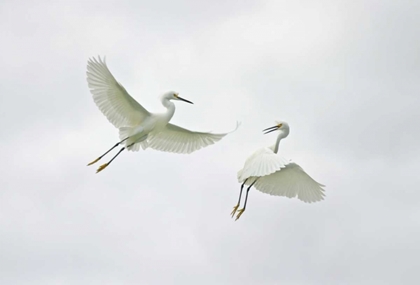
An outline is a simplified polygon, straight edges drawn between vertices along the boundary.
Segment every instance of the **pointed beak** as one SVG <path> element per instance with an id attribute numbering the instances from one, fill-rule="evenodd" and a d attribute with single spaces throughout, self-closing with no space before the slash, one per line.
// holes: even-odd
<path id="1" fill-rule="evenodd" d="M 177 96 L 178 99 L 185 102 L 192 104 L 194 103 L 181 97 Z"/>
<path id="2" fill-rule="evenodd" d="M 271 132 L 275 131 L 280 128 L 278 127 L 280 126 L 275 125 L 277 126 L 270 127 L 263 130 L 263 132 L 266 132 L 263 134 L 267 134 Z"/>

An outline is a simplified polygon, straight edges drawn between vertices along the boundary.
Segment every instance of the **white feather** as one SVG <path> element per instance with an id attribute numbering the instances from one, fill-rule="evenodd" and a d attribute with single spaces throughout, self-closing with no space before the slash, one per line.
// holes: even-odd
<path id="1" fill-rule="evenodd" d="M 325 186 L 317 182 L 312 178 L 296 163 L 288 161 L 276 153 L 279 146 L 280 140 L 288 136 L 289 132 L 289 125 L 285 122 L 278 122 L 277 126 L 279 133 L 275 145 L 269 148 L 264 148 L 257 151 L 246 160 L 243 168 L 238 173 L 238 181 L 247 185 L 253 184 L 256 189 L 264 193 L 277 196 L 283 196 L 291 198 L 296 197 L 301 200 L 309 203 L 323 200 L 325 195 L 323 187 Z"/>
<path id="2" fill-rule="evenodd" d="M 298 165 L 292 162 L 288 164 L 280 170 L 268 175 L 260 177 L 254 185 L 255 188 L 261 192 L 276 196 L 284 196 L 290 198 L 296 197 L 303 202 L 311 203 L 323 200 L 325 195 L 323 187 L 325 186 L 317 182 L 312 178 Z"/>
<path id="3" fill-rule="evenodd" d="M 258 177 L 268 175 L 277 171 L 285 167 L 288 162 L 283 158 L 273 153 L 273 151 L 269 148 L 263 148 L 258 150 L 247 159 L 245 163 L 243 168 L 238 173 L 238 181 L 242 183 L 246 179 L 253 176 Z"/>
<path id="4" fill-rule="evenodd" d="M 207 146 L 215 143 L 223 138 L 223 137 L 229 133 L 217 134 L 191 131 L 169 123 L 158 133 L 151 133 L 148 140 L 149 147 L 160 151 L 176 153 L 183 153 L 188 154 Z"/>
<path id="5" fill-rule="evenodd" d="M 99 57 L 97 61 L 97 58 L 89 59 L 87 67 L 87 82 L 93 96 L 94 101 L 100 110 L 116 128 L 135 126 L 141 124 L 144 119 L 150 115 L 150 113 L 128 94 L 124 87 L 119 83 L 115 79 L 107 67 L 106 62 Z"/>
<path id="6" fill-rule="evenodd" d="M 95 103 L 101 111 L 113 125 L 119 129 L 120 142 L 116 144 L 98 158 L 88 164 L 91 165 L 97 162 L 120 144 L 125 144 L 127 150 L 132 151 L 138 151 L 150 147 L 162 151 L 177 153 L 190 153 L 217 142 L 223 138 L 227 133 L 221 134 L 216 134 L 201 132 L 194 132 L 169 123 L 175 112 L 175 104 L 171 101 L 181 101 L 192 104 L 192 102 L 179 96 L 177 92 L 171 91 L 165 92 L 160 98 L 163 106 L 167 109 L 165 113 L 150 113 L 128 94 L 124 87 L 118 83 L 109 70 L 105 61 L 100 58 L 88 59 L 87 72 L 87 81 Z M 122 151 L 121 149 L 109 162 L 102 165 L 98 168 L 97 172 L 101 171 L 111 163 Z"/>

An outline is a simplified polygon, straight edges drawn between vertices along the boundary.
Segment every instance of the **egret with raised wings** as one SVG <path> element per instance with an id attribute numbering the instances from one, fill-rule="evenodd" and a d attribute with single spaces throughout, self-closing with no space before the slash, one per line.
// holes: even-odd
<path id="1" fill-rule="evenodd" d="M 169 123 L 175 112 L 175 106 L 172 100 L 177 101 L 181 101 L 193 104 L 192 102 L 180 97 L 178 93 L 171 91 L 164 93 L 161 97 L 161 102 L 166 109 L 166 113 L 150 113 L 135 100 L 128 93 L 122 85 L 118 83 L 107 67 L 105 59 L 98 58 L 88 59 L 87 70 L 87 81 L 94 101 L 100 110 L 115 127 L 119 129 L 119 135 L 120 141 L 102 155 L 87 165 L 94 164 L 119 145 L 124 145 L 111 160 L 97 168 L 97 173 L 104 169 L 125 149 L 132 151 L 139 151 L 140 148 L 145 149 L 149 147 L 156 150 L 175 153 L 190 153 L 212 144 L 222 139 L 227 133 L 215 134 L 211 133 L 191 131 Z"/>
<path id="2" fill-rule="evenodd" d="M 236 220 L 238 220 L 245 210 L 248 197 L 248 193 L 252 186 L 261 192 L 277 196 L 285 196 L 289 198 L 296 197 L 304 202 L 311 203 L 323 200 L 324 196 L 324 186 L 313 179 L 297 164 L 281 157 L 278 153 L 280 141 L 288 136 L 290 129 L 288 123 L 284 122 L 278 122 L 275 126 L 262 130 L 267 134 L 275 131 L 279 132 L 276 142 L 273 146 L 264 148 L 257 151 L 246 160 L 243 168 L 237 174 L 239 183 L 242 183 L 240 190 L 239 199 L 231 214 L 233 218 L 237 212 Z M 241 197 L 244 185 L 249 185 L 246 191 L 245 201 L 242 209 L 238 209 L 240 205 Z"/>

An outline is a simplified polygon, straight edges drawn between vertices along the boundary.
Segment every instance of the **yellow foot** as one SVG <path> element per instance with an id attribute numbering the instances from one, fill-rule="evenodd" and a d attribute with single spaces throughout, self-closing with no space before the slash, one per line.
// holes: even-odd
<path id="1" fill-rule="evenodd" d="M 233 211 L 231 213 L 232 218 L 233 218 L 239 206 L 239 204 L 237 204 L 237 205 L 233 207 Z"/>
<path id="2" fill-rule="evenodd" d="M 238 220 L 244 211 L 244 209 L 240 209 L 237 211 L 238 213 L 236 217 L 235 221 Z"/>
<path id="3" fill-rule="evenodd" d="M 108 163 L 106 163 L 102 165 L 98 168 L 96 173 L 98 173 L 104 169 L 108 166 Z"/>
<path id="4" fill-rule="evenodd" d="M 101 159 L 99 158 L 97 158 L 97 159 L 89 163 L 87 166 L 89 166 L 95 163 Z"/>

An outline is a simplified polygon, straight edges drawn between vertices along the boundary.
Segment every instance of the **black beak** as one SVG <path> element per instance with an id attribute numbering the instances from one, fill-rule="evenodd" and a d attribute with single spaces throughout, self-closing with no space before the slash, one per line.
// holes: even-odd
<path id="1" fill-rule="evenodd" d="M 280 127 L 276 126 L 272 126 L 274 127 L 270 127 L 268 128 L 263 130 L 263 132 L 266 132 L 263 134 L 267 134 L 271 132 L 275 131 Z"/>
<path id="2" fill-rule="evenodd" d="M 194 103 L 190 101 L 182 98 L 178 96 L 177 97 L 178 99 L 185 102 L 192 104 Z"/>

